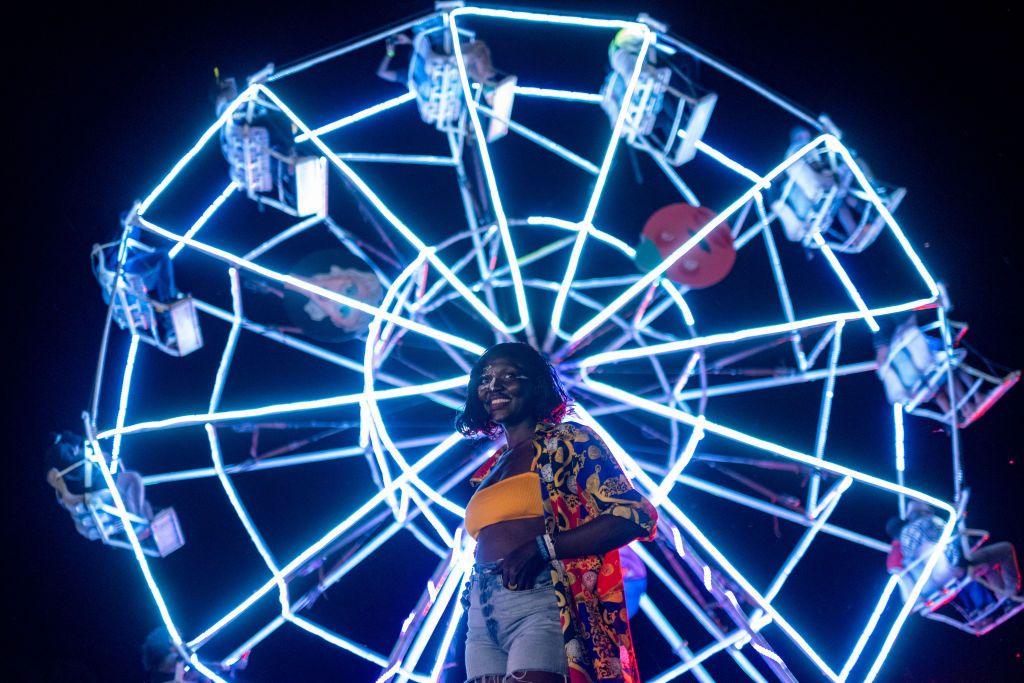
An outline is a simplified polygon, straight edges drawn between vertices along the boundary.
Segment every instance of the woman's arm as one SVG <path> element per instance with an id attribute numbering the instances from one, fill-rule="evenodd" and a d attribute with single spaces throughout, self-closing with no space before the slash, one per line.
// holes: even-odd
<path id="1" fill-rule="evenodd" d="M 650 540 L 655 536 L 657 511 L 633 486 L 599 436 L 586 426 L 570 424 L 569 436 L 562 442 L 571 449 L 576 462 L 573 492 L 581 498 L 593 517 L 576 528 L 560 531 L 552 537 L 556 559 L 566 559 L 603 554 L 637 539 Z M 536 543 L 531 542 L 516 549 L 503 560 L 502 572 L 506 585 L 521 586 L 539 572 L 544 560 Z"/>
<path id="2" fill-rule="evenodd" d="M 635 523 L 625 518 L 608 515 L 602 515 L 574 529 L 560 533 L 552 538 L 556 558 L 561 559 L 577 558 L 592 555 L 602 555 L 612 550 L 623 546 L 638 538 L 646 535 L 645 530 Z"/>
<path id="3" fill-rule="evenodd" d="M 610 515 L 602 515 L 574 529 L 564 531 L 552 537 L 556 559 L 569 559 L 586 556 L 601 555 L 627 544 L 633 540 L 646 535 L 646 531 L 635 523 L 627 519 Z M 510 552 L 502 561 L 503 583 L 508 587 L 514 586 L 518 589 L 528 588 L 528 582 L 539 573 L 545 561 L 536 542 L 530 541 Z"/>

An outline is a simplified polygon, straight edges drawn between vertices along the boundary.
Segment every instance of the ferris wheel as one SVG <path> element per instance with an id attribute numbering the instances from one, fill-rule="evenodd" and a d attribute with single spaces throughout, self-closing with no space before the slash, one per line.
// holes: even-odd
<path id="1" fill-rule="evenodd" d="M 1015 615 L 1021 604 L 996 597 L 969 610 L 952 604 L 965 578 L 942 575 L 945 545 L 958 542 L 967 498 L 957 432 L 981 417 L 1018 379 L 960 343 L 965 327 L 948 319 L 949 301 L 894 217 L 906 190 L 877 179 L 827 116 L 813 116 L 648 18 L 600 19 L 439 3 L 435 12 L 281 69 L 271 65 L 242 84 L 223 78 L 214 122 L 127 215 L 120 237 L 93 249 L 93 266 L 109 306 L 85 437 L 53 481 L 83 535 L 131 550 L 183 665 L 217 681 L 287 629 L 300 632 L 376 671 L 377 680 L 430 681 L 445 677 L 462 612 L 457 597 L 472 565 L 472 542 L 462 530 L 467 481 L 497 445 L 465 440 L 452 426 L 475 358 L 496 341 L 525 340 L 547 355 L 574 398 L 572 416 L 600 433 L 630 477 L 661 511 L 659 540 L 634 546 L 626 581 L 648 643 L 674 660 L 663 670 L 644 669 L 646 679 L 875 679 L 910 615 L 918 613 L 980 635 Z M 881 519 L 925 508 L 938 521 L 934 549 L 886 575 Z M 911 420 L 942 424 L 952 475 L 940 493 L 917 485 Z M 365 594 L 382 572 L 405 585 L 372 620 L 320 597 Z M 845 623 L 801 614 L 801 595 L 826 589 L 843 576 Z M 768 541 L 749 552 L 734 535 L 743 526 Z M 222 551 L 225 573 L 214 578 L 196 569 Z"/>

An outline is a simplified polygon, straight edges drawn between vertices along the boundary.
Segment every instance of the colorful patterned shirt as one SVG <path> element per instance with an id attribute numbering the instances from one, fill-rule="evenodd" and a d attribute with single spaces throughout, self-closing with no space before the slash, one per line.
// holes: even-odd
<path id="1" fill-rule="evenodd" d="M 576 528 L 606 513 L 630 520 L 643 530 L 642 540 L 651 540 L 655 536 L 657 515 L 652 505 L 634 488 L 600 437 L 587 426 L 572 422 L 554 424 L 541 422 L 536 425 L 533 441 L 535 453 L 531 468 L 540 475 L 546 532 L 553 535 Z M 599 556 L 589 556 L 552 562 L 552 575 L 557 597 L 571 683 L 638 683 L 639 679 L 628 621 L 618 549 Z M 483 479 L 504 452 L 503 447 L 470 478 L 474 486 Z"/>
<path id="2" fill-rule="evenodd" d="M 929 513 L 923 513 L 911 517 L 901 530 L 899 539 L 904 565 L 909 566 L 932 548 L 940 541 L 944 525 L 940 518 Z M 946 547 L 944 552 L 949 565 L 958 566 L 962 561 L 962 555 L 959 542 L 955 537 Z"/>

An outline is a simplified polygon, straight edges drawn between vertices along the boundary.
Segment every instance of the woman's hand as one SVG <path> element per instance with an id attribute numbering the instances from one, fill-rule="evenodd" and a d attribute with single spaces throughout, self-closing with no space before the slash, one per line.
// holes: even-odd
<path id="1" fill-rule="evenodd" d="M 507 554 L 500 562 L 503 586 L 511 590 L 524 590 L 532 587 L 529 583 L 538 575 L 545 562 L 534 539 L 530 540 Z"/>

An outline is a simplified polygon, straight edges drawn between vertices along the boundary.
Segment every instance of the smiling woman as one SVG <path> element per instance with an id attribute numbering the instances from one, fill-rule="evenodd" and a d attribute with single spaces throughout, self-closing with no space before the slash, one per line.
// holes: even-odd
<path id="1" fill-rule="evenodd" d="M 483 435 L 493 439 L 505 433 L 503 425 L 509 421 L 503 417 L 499 420 L 491 414 L 488 402 L 491 398 L 513 398 L 513 394 L 518 397 L 526 390 L 532 395 L 528 403 L 519 403 L 519 408 L 524 408 L 529 412 L 515 416 L 521 421 L 525 417 L 556 423 L 562 421 L 568 406 L 568 398 L 554 370 L 537 351 L 527 344 L 519 343 L 501 343 L 491 347 L 480 357 L 471 372 L 470 386 L 476 389 L 470 396 L 464 409 L 456 419 L 456 427 L 464 435 Z"/>
<path id="2" fill-rule="evenodd" d="M 505 680 L 545 683 L 549 681 L 639 681 L 626 612 L 618 548 L 637 538 L 650 539 L 655 533 L 656 511 L 631 485 L 601 439 L 585 425 L 562 421 L 569 401 L 552 368 L 537 351 L 525 343 L 504 343 L 490 348 L 472 369 L 468 402 L 455 423 L 462 434 L 505 438 L 505 445 L 471 478 L 478 489 L 466 509 L 466 530 L 478 540 L 473 578 L 462 600 L 468 612 L 466 667 L 470 683 L 494 683 Z"/>

